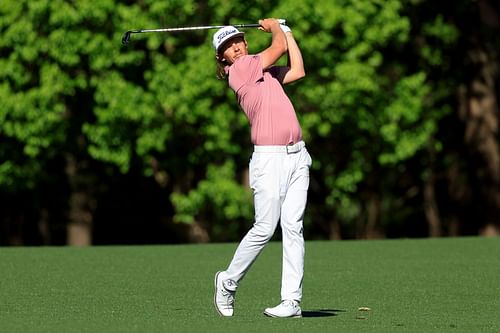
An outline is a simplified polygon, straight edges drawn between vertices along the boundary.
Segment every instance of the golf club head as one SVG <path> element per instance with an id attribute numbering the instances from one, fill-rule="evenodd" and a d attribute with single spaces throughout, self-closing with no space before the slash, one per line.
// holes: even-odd
<path id="1" fill-rule="evenodd" d="M 126 31 L 122 38 L 122 43 L 123 45 L 127 45 L 128 44 L 130 39 L 131 31 L 127 31 L 127 33 Z"/>

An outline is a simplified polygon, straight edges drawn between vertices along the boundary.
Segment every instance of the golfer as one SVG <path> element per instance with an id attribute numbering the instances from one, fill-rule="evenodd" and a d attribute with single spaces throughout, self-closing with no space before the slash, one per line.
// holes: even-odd
<path id="1" fill-rule="evenodd" d="M 301 129 L 293 106 L 283 89 L 282 85 L 293 82 L 305 76 L 301 52 L 289 28 L 275 19 L 264 19 L 259 21 L 261 30 L 272 34 L 271 45 L 260 53 L 253 55 L 248 55 L 248 45 L 243 33 L 231 26 L 222 27 L 213 35 L 213 45 L 215 49 L 219 78 L 227 78 L 229 84 L 248 119 L 251 127 L 251 140 L 255 148 L 249 166 L 249 183 L 253 192 L 255 211 L 255 222 L 239 245 L 227 269 L 216 273 L 214 303 L 219 315 L 232 317 L 234 309 L 234 298 L 239 283 L 275 232 L 278 222 L 281 222 L 283 250 L 281 293 L 281 302 L 275 307 L 265 309 L 264 314 L 273 317 L 302 317 L 301 307 L 304 260 L 303 220 L 309 184 L 309 171 L 312 161 L 302 140 Z M 288 52 L 288 66 L 273 66 L 281 56 Z"/>

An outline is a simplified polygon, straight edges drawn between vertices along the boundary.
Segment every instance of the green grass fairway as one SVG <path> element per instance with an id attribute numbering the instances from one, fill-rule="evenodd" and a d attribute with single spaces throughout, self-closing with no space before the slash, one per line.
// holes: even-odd
<path id="1" fill-rule="evenodd" d="M 450 238 L 442 239 L 363 241 L 306 242 L 306 270 L 304 284 L 303 319 L 275 319 L 266 317 L 261 313 L 265 307 L 276 305 L 279 300 L 281 261 L 281 243 L 272 242 L 266 248 L 241 284 L 237 294 L 235 316 L 231 318 L 218 317 L 212 303 L 214 273 L 228 264 L 237 244 L 184 245 L 180 246 L 120 246 L 77 248 L 61 247 L 25 248 L 0 248 L 0 332 L 316 332 L 500 332 L 500 238 Z M 370 307 L 370 312 L 358 312 L 359 307 Z"/>

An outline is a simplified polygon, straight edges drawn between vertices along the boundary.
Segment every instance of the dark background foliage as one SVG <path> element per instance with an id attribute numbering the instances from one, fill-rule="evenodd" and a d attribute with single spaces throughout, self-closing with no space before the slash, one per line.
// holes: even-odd
<path id="1" fill-rule="evenodd" d="M 131 29 L 220 24 L 252 23 L 263 17 L 285 17 L 302 49 L 307 77 L 285 88 L 297 110 L 313 163 L 305 232 L 307 239 L 387 238 L 499 234 L 500 220 L 500 160 L 498 121 L 498 67 L 500 7 L 494 0 L 456 1 L 453 6 L 430 0 L 345 1 L 280 0 L 244 2 L 177 0 L 159 1 L 5 0 L 0 9 L 0 245 L 48 245 L 133 244 L 237 241 L 251 225 L 253 216 L 252 197 L 247 185 L 247 163 L 252 149 L 247 122 L 226 83 L 215 79 L 215 64 L 211 41 L 212 31 L 132 35 L 130 46 L 121 46 L 122 33 Z M 248 28 L 245 33 L 252 54 L 269 45 L 270 35 Z"/>

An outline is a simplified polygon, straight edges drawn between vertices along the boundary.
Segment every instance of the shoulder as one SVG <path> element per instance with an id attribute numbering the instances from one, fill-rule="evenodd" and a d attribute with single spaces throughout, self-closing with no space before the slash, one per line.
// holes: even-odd
<path id="1" fill-rule="evenodd" d="M 246 55 L 239 58 L 229 67 L 228 72 L 229 83 L 233 90 L 238 91 L 243 85 L 257 82 L 263 78 L 263 71 L 260 56 L 256 55 Z"/>
<path id="2" fill-rule="evenodd" d="M 245 55 L 235 60 L 237 61 L 235 61 L 231 66 L 231 68 L 238 69 L 243 69 L 254 66 L 257 66 L 261 64 L 261 60 L 259 55 Z"/>

